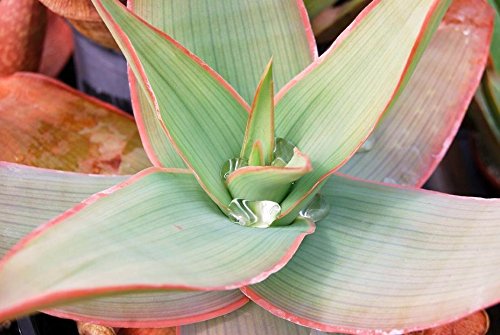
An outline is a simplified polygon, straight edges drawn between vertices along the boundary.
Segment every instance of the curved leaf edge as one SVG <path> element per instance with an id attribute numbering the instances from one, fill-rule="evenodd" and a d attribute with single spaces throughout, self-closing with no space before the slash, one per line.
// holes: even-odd
<path id="1" fill-rule="evenodd" d="M 431 176 L 438 166 L 444 157 L 452 143 L 466 114 L 468 108 L 481 82 L 484 70 L 488 62 L 489 54 L 489 42 L 483 46 L 484 51 L 478 52 L 479 56 L 473 66 L 476 72 L 467 83 L 466 93 L 462 96 L 460 101 L 453 107 L 461 112 L 459 112 L 454 114 L 454 118 L 448 122 L 447 127 L 443 132 L 449 134 L 443 143 L 440 151 L 433 156 L 433 160 L 426 170 L 414 186 L 421 188 Z M 486 23 L 488 26 L 488 35 L 486 40 L 491 42 L 493 37 L 493 31 L 495 12 L 490 6 L 486 5 L 484 9 L 489 17 Z M 447 21 L 446 15 L 443 20 L 444 25 Z"/>
<path id="2" fill-rule="evenodd" d="M 43 74 L 31 72 L 17 72 L 9 76 L 2 78 L 3 79 L 13 78 L 18 77 L 22 77 L 41 82 L 48 84 L 85 100 L 89 102 L 104 108 L 128 119 L 131 121 L 134 121 L 134 119 L 131 115 L 109 103 L 103 101 L 92 96 L 86 94 L 69 86 L 58 80 Z"/>
<path id="3" fill-rule="evenodd" d="M 393 334 L 407 333 L 420 330 L 438 327 L 458 320 L 480 310 L 485 309 L 500 303 L 500 298 L 493 299 L 489 302 L 479 306 L 475 306 L 466 312 L 449 319 L 445 319 L 440 322 L 419 325 L 418 327 L 411 327 L 403 329 L 385 330 L 378 330 L 362 328 L 346 327 L 327 324 L 318 322 L 302 317 L 298 316 L 275 305 L 269 302 L 263 297 L 257 293 L 249 286 L 240 288 L 241 292 L 254 302 L 274 315 L 302 326 L 325 332 L 352 334 L 371 334 L 375 335 L 386 334 Z M 336 173 L 338 176 L 356 181 L 361 181 L 365 183 L 400 189 L 420 193 L 437 195 L 437 196 L 455 199 L 466 199 L 473 202 L 482 202 L 495 203 L 500 207 L 500 199 L 494 198 L 486 198 L 462 196 L 446 194 L 436 191 L 418 188 L 411 186 L 395 185 L 353 177 L 346 174 Z"/>
<path id="4" fill-rule="evenodd" d="M 314 61 L 318 59 L 318 51 L 316 41 L 309 16 L 307 9 L 303 0 L 296 0 L 296 2 L 300 15 L 305 32 L 308 44 L 311 57 Z"/>
<path id="5" fill-rule="evenodd" d="M 51 310 L 43 310 L 42 312 L 56 317 L 70 319 L 82 322 L 91 322 L 91 323 L 109 327 L 120 328 L 157 328 L 176 327 L 188 324 L 206 321 L 232 312 L 242 307 L 250 301 L 246 296 L 242 296 L 239 300 L 221 308 L 208 312 L 188 317 L 175 319 L 152 320 L 142 321 L 118 321 L 102 320 L 94 318 L 91 318 L 67 312 L 63 312 Z"/>
<path id="6" fill-rule="evenodd" d="M 115 32 L 117 33 L 128 50 L 138 73 L 138 77 L 145 83 L 145 90 L 152 102 L 160 125 L 168 139 L 177 153 L 192 172 L 203 190 L 220 208 L 227 212 L 227 204 L 223 204 L 220 200 L 216 198 L 204 184 L 187 160 L 185 156 L 179 149 L 169 132 L 163 120 L 161 119 L 160 110 L 155 94 L 150 84 L 141 62 L 133 46 L 128 37 L 112 17 L 100 0 L 92 0 L 100 15 L 106 18 L 105 23 L 113 27 Z M 147 22 L 132 11 L 122 4 L 114 0 L 118 6 L 127 11 L 134 17 L 143 24 L 166 40 L 204 69 L 210 75 L 223 86 L 246 111 L 250 114 L 250 107 L 247 103 L 231 85 L 206 63 L 170 36 Z M 146 129 L 140 126 L 139 131 L 141 139 L 148 135 L 142 133 Z M 159 163 L 157 158 L 153 157 L 157 164 Z M 148 151 L 153 148 L 151 147 L 145 152 L 149 155 Z M 130 2 L 130 6 L 133 7 L 133 2 Z"/>
<path id="7" fill-rule="evenodd" d="M 58 303 L 75 301 L 79 299 L 110 295 L 134 291 L 136 292 L 145 291 L 171 290 L 204 291 L 220 291 L 236 289 L 261 282 L 284 267 L 290 260 L 298 249 L 301 243 L 306 236 L 314 232 L 316 227 L 313 221 L 305 218 L 298 218 L 307 224 L 308 229 L 297 236 L 280 259 L 267 269 L 252 277 L 229 285 L 213 287 L 198 287 L 186 285 L 179 285 L 163 284 L 157 285 L 143 284 L 108 286 L 94 289 L 77 289 L 62 291 L 39 296 L 24 302 L 24 303 L 6 310 L 0 315 L 0 320 L 13 318 L 21 314 L 50 306 Z M 0 269 L 19 251 L 31 241 L 39 236 L 46 230 L 58 224 L 62 223 L 65 219 L 74 215 L 86 207 L 102 198 L 107 196 L 123 188 L 148 175 L 155 173 L 185 174 L 192 175 L 191 171 L 185 169 L 150 167 L 136 174 L 129 179 L 112 187 L 97 193 L 84 200 L 80 203 L 46 223 L 39 226 L 10 249 L 0 261 Z M 259 229 L 257 228 L 246 228 L 249 229 Z"/>
<path id="8" fill-rule="evenodd" d="M 349 155 L 341 162 L 319 178 L 316 182 L 310 189 L 291 205 L 287 208 L 279 215 L 278 220 L 288 222 L 290 222 L 289 214 L 306 199 L 313 194 L 318 187 L 325 181 L 327 177 L 340 169 L 359 149 L 362 145 L 371 135 L 387 110 L 392 105 L 392 101 L 397 97 L 401 87 L 405 82 L 405 78 L 412 67 L 413 60 L 418 56 L 418 51 L 421 41 L 425 39 L 427 31 L 426 29 L 433 20 L 433 15 L 439 7 L 439 0 L 434 0 L 429 10 L 421 27 L 417 38 L 412 48 L 398 82 L 394 89 L 392 94 L 385 107 L 378 116 L 377 121 L 373 125 L 366 135 Z M 345 41 L 352 30 L 356 28 L 364 19 L 382 0 L 373 0 L 338 37 L 332 44 L 327 51 L 300 73 L 296 76 L 277 93 L 275 97 L 275 106 L 287 92 L 317 67 Z"/>

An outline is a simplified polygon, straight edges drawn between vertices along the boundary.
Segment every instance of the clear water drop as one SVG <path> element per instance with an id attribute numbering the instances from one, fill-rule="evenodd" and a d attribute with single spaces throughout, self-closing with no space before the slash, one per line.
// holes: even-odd
<path id="1" fill-rule="evenodd" d="M 373 148 L 375 144 L 375 138 L 371 137 L 367 139 L 358 150 L 357 153 L 363 153 L 368 152 L 373 149 Z"/>
<path id="2" fill-rule="evenodd" d="M 229 175 L 236 170 L 242 167 L 248 166 L 248 162 L 246 159 L 242 158 L 234 158 L 225 162 L 221 169 L 221 173 L 220 173 L 222 180 L 226 180 Z"/>
<path id="3" fill-rule="evenodd" d="M 273 154 L 274 159 L 270 165 L 274 166 L 282 167 L 287 165 L 294 155 L 294 151 L 295 147 L 292 143 L 282 138 L 275 138 L 275 146 Z"/>
<path id="4" fill-rule="evenodd" d="M 320 194 L 316 194 L 311 201 L 307 207 L 299 212 L 300 217 L 308 218 L 316 222 L 317 222 L 324 218 L 328 215 L 330 210 L 330 206 L 324 198 Z"/>
<path id="5" fill-rule="evenodd" d="M 233 222 L 243 226 L 259 228 L 267 228 L 274 222 L 281 211 L 281 207 L 278 203 L 271 201 L 251 201 L 237 198 L 232 200 L 228 207 L 229 209 L 229 217 Z"/>

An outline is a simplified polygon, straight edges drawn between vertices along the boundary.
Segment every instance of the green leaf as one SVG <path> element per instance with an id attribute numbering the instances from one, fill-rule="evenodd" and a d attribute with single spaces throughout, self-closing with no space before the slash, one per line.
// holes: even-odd
<path id="1" fill-rule="evenodd" d="M 170 140 L 187 165 L 195 174 L 200 184 L 218 206 L 224 210 L 231 200 L 223 182 L 219 176 L 221 166 L 227 160 L 237 156 L 243 139 L 244 129 L 248 115 L 247 110 L 248 106 L 226 82 L 205 64 L 168 36 L 154 29 L 128 11 L 116 0 L 93 0 L 94 4 L 122 50 L 142 89 L 147 93 L 151 103 L 160 118 L 159 122 L 165 132 L 164 141 Z"/>
<path id="2" fill-rule="evenodd" d="M 113 174 L 122 174 L 135 173 L 151 165 L 146 156 L 141 144 L 137 128 L 131 116 L 101 101 L 86 95 L 50 78 L 32 73 L 17 73 L 7 77 L 0 78 L 0 145 L 0 160 L 45 168 L 88 173 Z"/>
<path id="3" fill-rule="evenodd" d="M 20 239 L 43 223 L 57 216 L 94 193 L 101 191 L 122 181 L 127 177 L 119 176 L 110 176 L 90 175 L 41 169 L 4 162 L 0 162 L 0 258 Z"/>
<path id="4" fill-rule="evenodd" d="M 274 88 L 272 66 L 272 59 L 268 64 L 261 79 L 256 91 L 249 118 L 248 119 L 240 157 L 247 159 L 250 165 L 270 165 L 273 159 L 274 141 Z"/>
<path id="5" fill-rule="evenodd" d="M 306 239 L 297 253 L 285 268 L 261 283 L 242 289 L 250 298 L 273 313 L 294 322 L 326 331 L 355 333 L 359 331 L 401 334 L 411 330 L 421 329 L 445 323 L 494 303 L 500 298 L 500 277 L 498 257 L 500 250 L 500 200 L 457 197 L 421 190 L 390 187 L 334 175 L 321 191 L 332 207 L 329 216 L 319 222 L 316 233 Z"/>
<path id="6" fill-rule="evenodd" d="M 157 291 L 142 293 L 131 293 L 114 296 L 94 298 L 55 309 L 46 310 L 42 312 L 64 318 L 101 324 L 112 327 L 127 328 L 132 327 L 149 328 L 168 327 L 190 323 L 199 322 L 226 314 L 235 310 L 245 304 L 248 300 L 238 289 L 228 291 L 195 292 L 169 291 Z"/>
<path id="7" fill-rule="evenodd" d="M 4 255 L 17 241 L 46 221 L 55 217 L 89 196 L 123 181 L 127 177 L 119 176 L 110 176 L 88 175 L 40 169 L 2 162 L 0 168 L 0 256 Z M 126 294 L 112 297 L 98 298 L 45 312 L 67 318 L 100 322 L 112 326 L 139 326 L 143 327 L 168 326 L 184 322 L 196 322 L 227 313 L 242 305 L 246 300 L 238 290 L 215 292 L 159 292 L 136 294 Z"/>
<path id="8" fill-rule="evenodd" d="M 401 86 L 409 75 L 421 51 L 426 45 L 430 32 L 434 31 L 436 23 L 443 15 L 450 1 L 426 0 L 412 1 L 398 0 L 394 1 L 374 1 L 360 14 L 351 28 L 338 38 L 334 44 L 319 60 L 309 67 L 277 95 L 278 102 L 276 108 L 276 135 L 289 140 L 310 157 L 314 171 L 298 181 L 295 188 L 282 204 L 283 210 L 281 223 L 285 224 L 291 222 L 301 208 L 305 199 L 315 192 L 317 187 L 325 177 L 340 167 L 356 150 L 367 137 L 399 91 Z"/>
<path id="9" fill-rule="evenodd" d="M 133 72 L 129 70 L 129 81 L 131 93 L 131 97 L 134 113 L 134 115 L 141 138 L 142 143 L 147 154 L 154 166 L 173 168 L 187 168 L 181 157 L 177 153 L 172 143 L 165 138 L 165 132 L 159 121 L 154 107 L 149 101 L 147 93 L 137 84 L 137 80 Z"/>
<path id="10" fill-rule="evenodd" d="M 304 0 L 304 3 L 306 7 L 310 17 L 313 18 L 315 17 L 325 9 L 335 4 L 338 0 Z"/>
<path id="11" fill-rule="evenodd" d="M 495 0 L 488 0 L 489 4 L 492 6 L 495 11 L 495 20 L 493 38 L 492 36 L 491 50 L 490 48 L 493 63 L 496 71 L 500 71 L 500 3 Z"/>
<path id="12" fill-rule="evenodd" d="M 284 266 L 296 251 L 304 236 L 314 231 L 314 225 L 302 219 L 285 228 L 255 229 L 242 227 L 231 223 L 201 189 L 193 175 L 185 173 L 179 174 L 156 168 L 151 168 L 112 188 L 97 194 L 45 225 L 21 241 L 5 256 L 0 264 L 0 320 L 11 318 L 40 309 L 99 296 L 144 291 L 173 290 L 185 289 L 194 290 L 228 290 L 260 281 Z M 266 245 L 266 254 L 264 258 L 258 245 Z"/>
<path id="13" fill-rule="evenodd" d="M 274 61 L 274 79 L 277 90 L 282 87 L 317 57 L 316 47 L 306 11 L 301 1 L 293 0 L 253 0 L 249 2 L 237 0 L 214 1 L 208 0 L 173 0 L 169 1 L 143 0 L 135 0 L 128 5 L 140 16 L 174 38 L 206 62 L 233 86 L 249 104 L 253 100 L 255 88 L 260 80 L 260 71 L 264 69 L 271 56 Z"/>
<path id="14" fill-rule="evenodd" d="M 292 323 L 274 316 L 254 303 L 250 302 L 243 307 L 232 313 L 221 317 L 198 323 L 186 325 L 180 327 L 180 334 L 185 335 L 209 335 L 213 334 L 222 335 L 243 335 L 256 334 L 289 335 L 312 335 L 311 330 Z"/>
<path id="15" fill-rule="evenodd" d="M 401 95 L 391 110 L 386 113 L 371 136 L 366 143 L 371 145 L 372 149 L 366 152 L 358 152 L 340 171 L 347 174 L 366 179 L 409 185 L 422 186 L 444 156 L 456 133 L 480 80 L 488 54 L 488 42 L 491 34 L 492 14 L 485 2 L 467 1 L 456 1 L 451 5 L 435 35 L 423 55 L 412 77 Z"/>
<path id="16" fill-rule="evenodd" d="M 307 156 L 295 149 L 294 155 L 288 164 L 284 167 L 270 166 L 253 166 L 243 167 L 230 174 L 226 180 L 228 188 L 233 198 L 240 198 L 253 201 L 264 200 L 268 200 L 280 203 L 287 194 L 294 182 L 311 171 L 311 164 Z"/>

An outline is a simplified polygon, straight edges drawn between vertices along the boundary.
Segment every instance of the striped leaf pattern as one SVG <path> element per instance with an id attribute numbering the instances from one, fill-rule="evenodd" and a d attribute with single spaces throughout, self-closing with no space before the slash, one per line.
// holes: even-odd
<path id="1" fill-rule="evenodd" d="M 291 222 L 301 208 L 305 198 L 314 192 L 321 180 L 341 166 L 353 154 L 374 128 L 379 119 L 401 87 L 426 44 L 428 36 L 435 29 L 434 25 L 444 14 L 450 1 L 422 0 L 409 2 L 402 0 L 395 1 L 373 1 L 360 15 L 348 31 L 344 32 L 324 55 L 277 95 L 278 102 L 275 111 L 277 136 L 289 140 L 310 157 L 314 171 L 298 181 L 294 189 L 282 204 L 283 210 L 281 223 Z"/>
<path id="2" fill-rule="evenodd" d="M 340 171 L 347 174 L 371 180 L 408 185 L 422 186 L 443 157 L 456 133 L 478 84 L 486 62 L 493 18 L 492 13 L 485 1 L 470 1 L 464 0 L 453 2 L 436 33 L 425 52 L 406 88 L 393 107 L 384 117 L 367 142 L 373 148 L 369 151 L 355 154 Z"/>
<path id="3" fill-rule="evenodd" d="M 297 325 L 276 317 L 255 304 L 251 302 L 243 307 L 232 313 L 218 318 L 199 323 L 192 324 L 179 327 L 178 335 L 248 335 L 252 334 L 269 335 L 312 335 L 311 330 Z"/>
<path id="4" fill-rule="evenodd" d="M 145 0 L 134 0 L 128 4 L 133 11 L 158 28 L 174 38 L 195 54 L 201 58 L 231 84 L 247 102 L 251 103 L 262 71 L 272 56 L 274 64 L 273 68 L 275 85 L 278 90 L 307 66 L 317 57 L 316 47 L 305 9 L 301 1 L 293 0 L 254 0 L 250 1 L 230 0 L 213 1 L 209 0 L 177 0 L 167 1 Z"/>
<path id="5" fill-rule="evenodd" d="M 296 251 L 304 236 L 314 231 L 314 225 L 302 219 L 284 229 L 251 229 L 231 223 L 201 189 L 193 176 L 185 173 L 178 174 L 151 167 L 113 188 L 97 194 L 50 222 L 21 241 L 4 257 L 0 266 L 0 319 L 5 319 L 55 305 L 98 296 L 129 292 L 185 289 L 202 290 L 226 290 L 261 281 L 284 266 Z M 32 268 L 43 268 L 44 272 L 31 277 Z M 266 245 L 266 254 L 262 254 L 259 245 Z M 15 278 L 26 278 L 22 282 Z"/>
<path id="6" fill-rule="evenodd" d="M 212 199 L 221 209 L 225 210 L 231 199 L 220 177 L 220 170 L 225 161 L 237 156 L 243 140 L 245 126 L 248 115 L 248 106 L 228 84 L 207 66 L 172 39 L 139 19 L 119 3 L 113 0 L 93 0 L 94 4 L 123 51 L 142 89 L 146 92 L 165 132 L 164 141 L 170 140 L 187 165 L 196 175 L 197 179 Z"/>
<path id="7" fill-rule="evenodd" d="M 251 299 L 273 313 L 294 322 L 326 331 L 354 333 L 361 330 L 367 334 L 395 333 L 425 328 L 448 322 L 496 302 L 500 296 L 500 278 L 498 255 L 500 251 L 500 200 L 456 197 L 422 190 L 401 189 L 334 175 L 321 191 L 332 206 L 329 216 L 318 223 L 317 231 L 305 240 L 298 252 L 284 269 L 261 283 L 242 289 Z"/>

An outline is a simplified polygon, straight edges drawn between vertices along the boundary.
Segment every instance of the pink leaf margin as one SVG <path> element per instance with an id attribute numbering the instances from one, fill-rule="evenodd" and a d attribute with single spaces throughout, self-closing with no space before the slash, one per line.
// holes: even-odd
<path id="1" fill-rule="evenodd" d="M 106 24 L 111 26 L 119 36 L 123 43 L 130 52 L 130 55 L 137 67 L 141 80 L 143 80 L 146 86 L 147 92 L 150 98 L 154 103 L 154 108 L 157 115 L 158 121 L 168 139 L 173 146 L 177 153 L 192 172 L 200 185 L 209 197 L 221 208 L 227 208 L 227 205 L 220 202 L 208 189 L 201 180 L 198 175 L 174 141 L 160 115 L 160 109 L 156 97 L 147 77 L 144 69 L 131 42 L 128 37 L 114 20 L 111 15 L 102 4 L 102 0 L 92 0 L 96 7 L 107 20 Z M 231 85 L 206 63 L 183 46 L 170 36 L 153 26 L 131 11 L 119 2 L 115 0 L 118 6 L 121 6 L 124 10 L 128 10 L 135 18 L 172 44 L 179 50 L 194 61 L 206 71 L 227 90 L 246 111 L 250 114 L 250 107 Z M 153 149 L 151 144 L 147 138 L 147 133 L 141 116 L 138 116 L 141 112 L 140 108 L 136 110 L 138 106 L 137 100 L 135 97 L 136 104 L 134 107 L 134 115 L 139 118 L 138 128 L 141 138 L 145 142 L 144 147 L 147 154 L 153 164 L 159 164 L 159 160 Z M 137 90 L 131 86 L 131 92 L 132 96 L 137 97 Z M 128 5 L 133 9 L 133 1 Z M 162 167 L 160 164 L 154 166 Z"/>
<path id="2" fill-rule="evenodd" d="M 423 24 L 413 47 L 409 55 L 399 81 L 395 88 L 384 109 L 379 113 L 378 118 L 365 137 L 347 157 L 339 164 L 320 177 L 316 183 L 305 194 L 286 210 L 279 215 L 278 220 L 284 218 L 291 212 L 310 195 L 311 195 L 320 184 L 325 181 L 328 176 L 334 173 L 348 161 L 358 150 L 373 132 L 376 126 L 393 101 L 402 85 L 406 76 L 415 57 L 420 44 L 424 37 L 428 26 L 439 4 L 439 0 L 435 0 L 427 14 Z M 275 97 L 275 105 L 298 83 L 314 70 L 321 64 L 346 40 L 349 35 L 364 19 L 368 15 L 380 4 L 381 0 L 373 0 L 340 35 L 333 43 L 327 51 L 294 78 L 279 91 Z"/>
<path id="3" fill-rule="evenodd" d="M 241 292 L 254 302 L 271 313 L 276 316 L 305 327 L 319 330 L 323 332 L 354 334 L 370 334 L 377 335 L 388 334 L 387 330 L 374 330 L 370 329 L 340 326 L 332 325 L 315 321 L 307 318 L 301 317 L 279 307 L 268 301 L 262 296 L 254 291 L 250 286 L 240 287 Z M 445 198 L 452 199 L 466 199 L 471 202 L 483 203 L 492 203 L 500 206 L 500 199 L 487 199 L 476 197 L 468 197 L 445 194 L 435 191 L 418 188 L 411 186 L 395 185 L 391 185 L 375 181 L 369 181 L 359 178 L 339 173 L 335 175 L 351 180 L 363 182 L 369 184 L 376 185 L 425 194 L 431 194 Z M 434 323 L 424 324 L 414 327 L 409 327 L 404 329 L 398 330 L 398 333 L 406 333 L 425 329 L 438 327 L 463 318 L 475 312 L 500 303 L 500 299 L 496 298 L 480 306 L 474 306 L 474 309 L 449 319 Z"/>
<path id="4" fill-rule="evenodd" d="M 304 238 L 315 231 L 315 224 L 311 220 L 303 219 L 308 223 L 309 227 L 307 231 L 298 235 L 281 258 L 274 264 L 267 269 L 252 277 L 229 285 L 210 287 L 202 287 L 186 285 L 171 285 L 167 284 L 157 285 L 145 284 L 123 285 L 96 288 L 94 289 L 80 289 L 61 291 L 40 296 L 26 301 L 22 304 L 0 312 L 0 319 L 8 319 L 29 310 L 35 309 L 41 306 L 48 306 L 56 303 L 62 300 L 69 301 L 85 297 L 104 295 L 108 294 L 132 291 L 182 290 L 209 291 L 219 291 L 237 289 L 241 287 L 254 284 L 262 281 L 285 266 L 298 249 Z M 40 226 L 22 239 L 7 252 L 3 259 L 0 260 L 0 269 L 18 252 L 44 232 L 56 225 L 64 223 L 65 219 L 71 217 L 98 200 L 124 188 L 149 175 L 157 172 L 176 174 L 184 174 L 191 175 L 190 171 L 185 169 L 152 167 L 144 170 L 133 176 L 129 179 L 110 188 L 95 194 L 55 218 Z"/>

